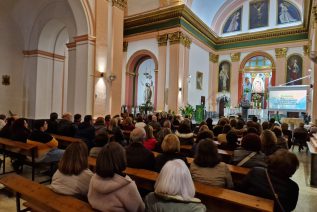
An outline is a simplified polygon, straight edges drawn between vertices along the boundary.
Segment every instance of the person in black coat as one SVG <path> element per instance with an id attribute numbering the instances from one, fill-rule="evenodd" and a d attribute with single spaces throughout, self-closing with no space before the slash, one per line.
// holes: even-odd
<path id="1" fill-rule="evenodd" d="M 46 132 L 52 134 L 56 134 L 57 132 L 58 127 L 58 123 L 57 118 L 58 120 L 58 114 L 55 112 L 54 112 L 50 114 L 50 118 L 47 122 L 48 126 L 48 128 Z"/>
<path id="2" fill-rule="evenodd" d="M 266 170 L 266 168 L 256 167 L 251 170 L 242 182 L 237 188 L 239 191 L 247 193 L 253 195 L 274 200 L 275 202 L 274 207 L 274 211 L 283 211 L 287 212 L 295 209 L 298 199 L 299 189 L 298 184 L 289 178 L 296 172 L 299 165 L 299 161 L 295 155 L 287 150 L 283 149 L 279 149 L 273 154 L 269 157 L 268 162 L 268 166 Z M 278 200 L 274 197 L 273 188 L 278 197 Z M 270 185 L 270 180 L 272 185 Z"/>
<path id="3" fill-rule="evenodd" d="M 78 137 L 84 140 L 88 147 L 88 149 L 90 149 L 95 146 L 93 142 L 95 138 L 95 126 L 94 128 L 93 123 L 92 116 L 90 115 L 86 115 L 84 118 L 84 122 L 80 123 L 78 127 L 78 131 L 77 132 L 76 137 Z"/>
<path id="4" fill-rule="evenodd" d="M 67 136 L 74 137 L 77 131 L 77 127 L 72 123 L 72 115 L 69 113 L 65 113 L 64 115 L 63 113 L 62 119 L 59 123 L 58 125 L 57 134 Z"/>
<path id="5" fill-rule="evenodd" d="M 128 167 L 135 168 L 143 169 L 154 170 L 154 166 L 155 162 L 154 154 L 143 146 L 143 141 L 144 141 L 146 137 L 146 133 L 144 129 L 145 128 L 136 128 L 131 132 L 130 136 L 130 140 L 131 144 L 126 148 L 126 152 L 127 162 Z"/>

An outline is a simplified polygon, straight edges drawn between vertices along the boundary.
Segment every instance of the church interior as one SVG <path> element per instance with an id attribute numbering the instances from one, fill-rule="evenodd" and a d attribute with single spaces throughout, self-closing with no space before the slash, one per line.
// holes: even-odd
<path id="1" fill-rule="evenodd" d="M 91 169 L 92 180 L 101 175 L 100 154 L 91 159 L 90 154 L 101 134 L 108 138 L 101 152 L 108 155 L 107 149 L 117 148 L 115 152 L 124 146 L 128 168 L 122 176 L 115 171 L 115 175 L 134 182 L 141 200 L 135 200 L 129 210 L 126 205 L 118 211 L 170 211 L 166 205 L 151 204 L 167 208 L 161 210 L 150 207 L 149 200 L 161 202 L 159 191 L 159 181 L 171 163 L 164 163 L 157 172 L 157 154 L 164 154 L 164 145 L 168 140 L 163 128 L 169 128 L 179 141 L 177 155 L 173 159 L 184 159 L 192 177 L 196 192 L 189 204 L 187 211 L 315 211 L 317 206 L 317 134 L 317 77 L 317 0 L 86 0 L 0 0 L 0 73 L 2 80 L 0 92 L 0 124 L 2 129 L 9 128 L 10 135 L 0 132 L 0 211 L 18 211 L 26 207 L 31 211 L 62 211 L 69 207 L 67 211 L 113 211 L 99 205 L 104 201 L 116 202 L 113 197 L 95 202 L 91 184 L 86 202 L 72 197 L 63 202 L 60 194 L 45 190 L 41 185 L 53 184 L 57 172 L 64 176 L 61 170 L 69 147 L 81 139 L 90 151 L 86 167 Z M 218 164 L 227 164 L 234 186 L 202 186 L 203 182 L 195 178 L 193 164 L 198 166 L 200 148 L 204 147 L 198 142 L 203 126 L 208 126 L 206 131 L 211 132 L 213 136 L 202 138 L 206 146 L 211 139 L 222 159 Z M 261 153 L 265 162 L 264 168 L 272 180 L 273 186 L 265 181 L 266 189 L 280 195 L 261 195 L 242 188 L 250 177 L 254 167 L 245 165 Z M 271 167 L 281 154 L 295 156 L 298 164 L 294 172 L 284 179 L 297 185 L 297 198 L 284 197 L 283 192 L 287 192 L 275 178 L 281 177 Z M 144 131 L 146 138 L 156 139 L 153 149 L 144 144 L 156 158 L 152 168 L 147 168 L 129 165 L 134 138 Z M 234 162 L 240 148 L 245 148 L 249 133 L 259 139 L 260 150 L 252 150 L 240 161 Z M 57 171 L 45 184 L 38 184 L 39 180 L 48 179 L 35 165 L 50 153 L 59 160 L 39 165 Z M 69 134 L 58 131 L 49 131 L 53 112 L 59 125 L 64 119 L 72 122 L 75 133 Z M 16 138 L 14 127 L 20 118 L 28 130 L 23 141 Z M 187 126 L 189 120 L 193 141 L 184 144 L 183 124 Z M 44 132 L 51 138 L 36 145 L 36 131 Z M 265 139 L 271 140 L 276 149 L 268 154 L 263 148 Z M 229 136 L 233 133 L 239 146 L 231 150 L 228 144 Z M 286 152 L 280 151 L 278 131 L 286 142 Z M 51 203 L 34 197 L 42 195 L 54 198 Z M 296 138 L 298 128 L 306 133 L 304 140 Z M 123 142 L 119 141 L 115 129 L 119 129 Z M 120 147 L 108 145 L 113 141 L 120 143 Z M 83 116 L 77 123 L 74 114 Z M 93 128 L 93 136 L 89 137 L 89 127 Z M 10 171 L 18 172 L 10 180 Z M 171 201 L 176 205 L 185 200 Z M 102 121 L 102 127 L 97 127 L 97 121 Z M 201 200 L 199 206 L 193 199 Z M 216 166 L 205 165 L 204 169 Z M 155 173 L 147 173 L 143 170 L 150 170 Z M 180 206 L 174 211 L 183 211 Z M 221 125 L 221 132 L 215 129 Z M 210 126 L 206 119 L 212 120 Z M 241 120 L 242 128 L 237 126 Z M 156 195 L 150 197 L 149 191 Z M 296 166 L 294 161 L 289 166 Z M 132 128 L 126 127 L 130 123 Z"/>

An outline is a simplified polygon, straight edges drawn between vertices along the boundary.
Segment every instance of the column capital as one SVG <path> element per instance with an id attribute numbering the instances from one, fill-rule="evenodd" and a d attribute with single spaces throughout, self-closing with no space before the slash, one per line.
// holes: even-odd
<path id="1" fill-rule="evenodd" d="M 128 43 L 129 42 L 125 41 L 123 43 L 123 52 L 127 52 L 128 47 Z"/>
<path id="2" fill-rule="evenodd" d="M 213 53 L 209 53 L 209 61 L 213 62 L 214 63 L 218 63 L 219 59 L 219 55 L 217 55 Z"/>
<path id="3" fill-rule="evenodd" d="M 109 0 L 107 1 L 112 1 L 112 6 L 118 7 L 120 9 L 124 10 L 127 6 L 127 0 Z"/>
<path id="4" fill-rule="evenodd" d="M 310 45 L 304 45 L 303 47 L 303 51 L 304 55 L 309 55 L 310 51 Z"/>
<path id="5" fill-rule="evenodd" d="M 276 48 L 275 50 L 276 58 L 285 58 L 287 54 L 288 48 L 284 47 L 286 48 Z"/>
<path id="6" fill-rule="evenodd" d="M 157 38 L 158 46 L 166 46 L 167 44 L 168 38 L 168 34 L 164 34 L 162 35 L 158 35 Z"/>
<path id="7" fill-rule="evenodd" d="M 239 62 L 240 60 L 241 53 L 239 52 L 235 53 L 231 53 L 230 55 L 232 63 L 233 62 Z"/>
<path id="8" fill-rule="evenodd" d="M 180 31 L 176 31 L 178 32 L 170 33 L 168 36 L 170 43 L 170 45 L 176 44 L 180 44 L 179 43 L 184 45 L 185 47 L 190 48 L 191 42 L 192 44 L 192 39 L 187 36 L 182 32 Z"/>

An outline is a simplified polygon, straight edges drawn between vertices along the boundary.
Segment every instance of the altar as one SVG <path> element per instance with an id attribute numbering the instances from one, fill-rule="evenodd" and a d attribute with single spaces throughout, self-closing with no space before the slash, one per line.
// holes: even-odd
<path id="1" fill-rule="evenodd" d="M 233 116 L 237 116 L 237 115 L 242 113 L 242 108 L 225 108 L 224 111 L 224 116 L 226 117 Z"/>
<path id="2" fill-rule="evenodd" d="M 248 109 L 248 116 L 253 115 L 258 117 L 259 119 L 264 120 L 268 120 L 268 109 Z M 239 108 L 225 108 L 224 110 L 224 114 L 226 117 L 233 116 L 237 116 L 239 113 L 241 116 L 242 112 L 242 108 L 241 107 Z"/>

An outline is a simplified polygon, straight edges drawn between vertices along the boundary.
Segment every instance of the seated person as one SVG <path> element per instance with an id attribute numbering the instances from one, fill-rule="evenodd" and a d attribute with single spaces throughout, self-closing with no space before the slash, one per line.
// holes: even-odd
<path id="1" fill-rule="evenodd" d="M 235 130 L 231 130 L 227 133 L 226 137 L 227 143 L 224 145 L 219 146 L 218 148 L 226 150 L 233 151 L 237 149 L 238 147 L 238 136 Z"/>
<path id="2" fill-rule="evenodd" d="M 84 117 L 84 121 L 78 125 L 78 130 L 76 136 L 77 137 L 81 138 L 87 145 L 88 149 L 90 149 L 94 146 L 93 141 L 95 137 L 95 129 L 93 125 L 93 120 L 91 115 L 87 115 Z"/>
<path id="3" fill-rule="evenodd" d="M 170 128 L 162 128 L 159 132 L 159 136 L 157 140 L 156 147 L 155 145 L 154 151 L 158 152 L 162 152 L 161 145 L 166 135 L 171 134 L 172 134 L 172 132 Z"/>
<path id="4" fill-rule="evenodd" d="M 102 133 L 97 135 L 96 134 L 94 142 L 94 146 L 89 152 L 89 156 L 97 158 L 98 155 L 101 150 L 108 142 L 108 137 L 107 133 Z"/>
<path id="5" fill-rule="evenodd" d="M 168 134 L 164 139 L 161 146 L 163 153 L 159 155 L 155 158 L 155 171 L 160 172 L 160 171 L 167 161 L 173 160 L 176 159 L 180 159 L 184 161 L 187 166 L 189 166 L 186 157 L 182 156 L 180 153 L 180 142 L 177 136 L 173 134 Z"/>
<path id="6" fill-rule="evenodd" d="M 130 145 L 126 148 L 127 166 L 129 167 L 143 169 L 154 170 L 154 166 L 155 162 L 154 154 L 149 150 L 144 147 L 143 143 L 145 139 L 146 135 L 144 128 L 140 128 L 138 127 L 133 130 L 130 135 Z"/>
<path id="7" fill-rule="evenodd" d="M 48 125 L 47 133 L 54 134 L 58 133 L 57 132 L 58 127 L 58 123 L 57 118 L 58 120 L 58 114 L 55 112 L 54 112 L 50 114 L 50 119 L 47 121 Z"/>
<path id="8" fill-rule="evenodd" d="M 193 156 L 195 155 L 197 146 L 200 141 L 204 139 L 208 139 L 206 138 L 213 140 L 214 140 L 214 135 L 212 131 L 211 130 L 207 130 L 199 132 L 196 138 L 195 144 L 194 142 L 192 149 L 192 152 L 191 152 Z"/>
<path id="9" fill-rule="evenodd" d="M 299 145 L 299 151 L 305 148 L 303 147 L 306 146 L 306 141 L 310 140 L 309 139 L 308 130 L 304 128 L 304 123 L 300 123 L 299 126 L 300 127 L 295 128 L 293 133 L 294 139 L 294 143 L 298 143 Z"/>
<path id="10" fill-rule="evenodd" d="M 72 143 L 67 147 L 63 156 L 59 163 L 58 169 L 53 176 L 51 184 L 49 187 L 54 191 L 61 194 L 75 196 L 81 199 L 85 199 L 88 193 L 89 185 L 91 178 L 93 174 L 88 168 L 88 148 L 84 142 L 75 142 L 77 143 Z"/>
<path id="11" fill-rule="evenodd" d="M 130 177 L 123 172 L 126 168 L 126 161 L 124 148 L 119 144 L 115 142 L 109 142 L 101 151 L 98 156 L 96 163 L 96 174 L 92 177 L 89 188 L 88 196 L 88 200 L 91 206 L 99 211 L 123 211 L 140 212 L 144 211 L 144 204 L 134 181 L 132 181 Z"/>
<path id="12" fill-rule="evenodd" d="M 36 120 L 34 123 L 34 129 L 27 140 L 27 143 L 36 145 L 38 149 L 38 157 L 34 159 L 37 162 L 45 162 L 43 163 L 57 162 L 62 158 L 64 151 L 65 150 L 58 149 L 58 141 L 53 137 L 45 132 L 47 129 L 47 122 L 43 120 Z"/>
<path id="13" fill-rule="evenodd" d="M 277 143 L 276 144 L 278 148 L 281 148 L 288 149 L 288 145 L 286 140 L 282 135 L 282 131 L 281 127 L 277 126 L 274 126 L 272 130 L 274 133 L 277 139 Z"/>
<path id="14" fill-rule="evenodd" d="M 148 125 L 147 124 L 144 128 L 146 132 L 146 139 L 143 143 L 144 147 L 151 151 L 154 149 L 157 142 L 154 136 L 153 135 L 153 130 L 152 126 Z"/>
<path id="15" fill-rule="evenodd" d="M 15 120 L 12 125 L 12 132 L 11 139 L 17 141 L 21 142 L 26 143 L 27 139 L 28 138 L 30 134 L 30 130 L 28 128 L 28 124 L 26 119 L 24 118 L 18 118 L 20 119 Z"/>
<path id="16" fill-rule="evenodd" d="M 199 182 L 213 186 L 232 188 L 233 184 L 231 174 L 226 164 L 221 162 L 221 158 L 218 153 L 218 149 L 211 139 L 204 139 L 199 142 L 196 154 L 195 153 L 195 158 L 193 162 L 190 167 L 190 170 L 193 180 Z"/>
<path id="17" fill-rule="evenodd" d="M 71 113 L 67 113 L 63 114 L 62 118 L 58 124 L 57 133 L 57 134 L 67 136 L 74 137 L 76 133 L 77 129 L 77 128 L 72 122 L 72 117 Z"/>
<path id="18" fill-rule="evenodd" d="M 293 134 L 291 130 L 287 129 L 289 128 L 289 125 L 286 123 L 282 123 L 281 125 L 283 136 L 284 137 L 287 139 L 288 147 L 289 148 L 291 148 L 292 144 L 292 134 Z"/>
<path id="19" fill-rule="evenodd" d="M 191 129 L 190 120 L 188 119 L 184 119 L 181 123 L 178 130 L 176 130 L 175 134 L 179 139 L 181 144 L 184 145 L 192 145 L 194 141 L 194 135 Z"/>
<path id="20" fill-rule="evenodd" d="M 167 162 L 162 169 L 156 181 L 155 186 L 155 191 L 148 194 L 145 198 L 145 203 L 146 211 L 151 212 L 167 212 L 171 211 L 194 212 L 202 212 L 206 211 L 206 207 L 202 204 L 200 200 L 194 197 L 195 195 L 195 189 L 194 184 L 189 171 L 186 165 L 183 160 L 175 159 Z"/>
<path id="21" fill-rule="evenodd" d="M 231 126 L 228 124 L 226 124 L 223 128 L 223 129 L 222 133 L 217 136 L 217 141 L 221 144 L 226 144 L 227 142 L 226 138 L 227 134 L 231 129 Z"/>
<path id="22" fill-rule="evenodd" d="M 253 168 L 243 180 L 240 186 L 238 186 L 238 190 L 249 194 L 265 198 L 271 199 L 275 201 L 274 207 L 274 211 L 283 211 L 288 212 L 294 210 L 296 206 L 298 200 L 299 188 L 296 182 L 295 182 L 289 178 L 296 172 L 299 165 L 299 161 L 295 155 L 287 150 L 283 149 L 280 149 L 268 157 L 268 168 L 257 167 Z M 274 192 L 277 196 L 275 198 Z"/>
<path id="23" fill-rule="evenodd" d="M 262 167 L 266 167 L 266 156 L 261 151 L 261 142 L 260 137 L 256 134 L 252 133 L 254 134 L 248 134 L 242 138 L 241 144 L 241 148 L 239 148 L 233 152 L 233 164 L 244 167 L 251 168 L 258 166 Z"/>
<path id="24" fill-rule="evenodd" d="M 270 130 L 264 130 L 261 135 L 260 137 L 261 139 L 261 150 L 264 154 L 268 156 L 272 154 L 278 149 L 281 148 L 277 146 L 277 139 L 275 133 Z M 273 126 L 272 130 L 274 128 Z"/>

